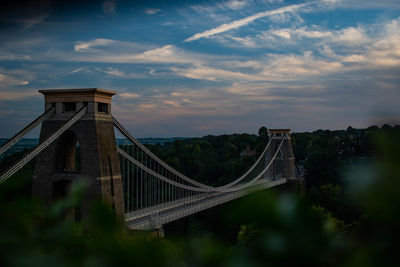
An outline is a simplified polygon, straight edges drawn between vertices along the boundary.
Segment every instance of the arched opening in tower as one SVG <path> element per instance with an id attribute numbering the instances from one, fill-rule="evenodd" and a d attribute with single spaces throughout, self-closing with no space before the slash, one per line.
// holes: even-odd
<path id="1" fill-rule="evenodd" d="M 57 156 L 56 163 L 56 167 L 55 165 L 56 172 L 66 172 L 70 173 L 72 172 L 79 173 L 81 170 L 80 144 L 78 139 L 74 132 L 67 130 L 64 134 L 60 136 L 60 140 L 58 143 L 56 158 Z"/>

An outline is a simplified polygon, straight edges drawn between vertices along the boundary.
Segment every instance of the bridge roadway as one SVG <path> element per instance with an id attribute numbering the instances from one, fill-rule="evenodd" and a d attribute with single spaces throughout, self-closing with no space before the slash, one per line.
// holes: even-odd
<path id="1" fill-rule="evenodd" d="M 281 179 L 272 181 L 263 179 L 258 181 L 246 190 L 241 190 L 232 192 L 220 193 L 216 192 L 208 193 L 202 193 L 198 195 L 189 197 L 144 209 L 128 213 L 125 214 L 125 221 L 129 229 L 145 230 L 156 229 L 162 225 L 192 214 L 229 201 L 249 194 L 258 191 L 277 186 L 286 183 L 287 179 Z"/>

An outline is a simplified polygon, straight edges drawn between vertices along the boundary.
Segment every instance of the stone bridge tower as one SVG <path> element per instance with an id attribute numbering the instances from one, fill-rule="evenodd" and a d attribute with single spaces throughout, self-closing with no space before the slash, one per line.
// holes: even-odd
<path id="1" fill-rule="evenodd" d="M 290 136 L 290 129 L 269 129 L 269 138 L 272 139 L 270 144 L 271 148 L 268 153 L 266 158 L 268 163 L 272 158 L 279 146 L 280 142 L 284 137 L 283 142 L 280 153 L 278 152 L 276 160 L 270 168 L 266 173 L 266 178 L 274 180 L 281 178 L 277 176 L 282 176 L 288 180 L 292 180 L 296 179 L 295 170 L 294 156 Z"/>
<path id="2" fill-rule="evenodd" d="M 87 113 L 75 123 L 48 147 L 37 156 L 32 191 L 33 196 L 43 199 L 47 204 L 66 195 L 72 183 L 80 179 L 86 180 L 89 184 L 81 204 L 70 213 L 77 219 L 86 216 L 91 202 L 95 199 L 102 198 L 110 203 L 115 213 L 120 215 L 124 215 L 122 182 L 115 138 L 113 120 L 111 114 L 111 99 L 115 92 L 95 88 L 83 89 L 39 90 L 45 96 L 45 109 L 55 108 L 55 114 L 41 124 L 40 143 L 53 133 L 78 111 L 85 107 L 87 108 Z"/>

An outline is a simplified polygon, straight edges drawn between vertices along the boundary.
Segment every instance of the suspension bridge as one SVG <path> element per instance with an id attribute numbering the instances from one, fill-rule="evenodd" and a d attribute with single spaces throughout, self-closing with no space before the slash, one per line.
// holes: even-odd
<path id="1" fill-rule="evenodd" d="M 210 186 L 190 178 L 179 172 L 164 162 L 136 139 L 111 113 L 111 99 L 115 92 L 94 88 L 87 89 L 69 89 L 39 90 L 45 96 L 45 112 L 10 139 L 0 149 L 0 155 L 40 124 L 41 128 L 39 145 L 27 153 L 1 174 L 0 184 L 10 178 L 31 160 L 36 157 L 32 189 L 32 196 L 40 198 L 49 203 L 67 194 L 70 187 L 76 180 L 83 179 L 89 182 L 89 187 L 81 204 L 70 212 L 78 219 L 88 214 L 91 200 L 101 197 L 110 203 L 115 213 L 124 217 L 128 228 L 144 230 L 158 229 L 165 224 L 261 190 L 274 187 L 297 179 L 296 174 L 289 130 L 283 129 L 270 130 L 268 143 L 253 165 L 243 174 L 227 184 L 220 186 Z M 130 144 L 117 146 L 115 136 L 116 130 L 128 140 Z"/>

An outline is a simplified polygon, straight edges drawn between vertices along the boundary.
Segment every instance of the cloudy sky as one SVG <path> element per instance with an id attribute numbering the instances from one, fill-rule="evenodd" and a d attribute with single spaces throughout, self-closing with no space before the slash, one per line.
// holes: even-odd
<path id="1" fill-rule="evenodd" d="M 43 97 L 36 90 L 48 88 L 80 88 L 95 87 L 117 91 L 118 95 L 113 98 L 113 113 L 136 137 L 204 136 L 202 135 L 241 132 L 256 133 L 262 124 L 270 128 L 290 128 L 296 131 L 307 131 L 319 129 L 343 129 L 350 125 L 354 127 L 366 127 L 373 124 L 399 123 L 400 116 L 400 0 L 394 0 L 236 0 L 214 1 L 120 1 L 106 0 L 83 4 L 79 1 L 12 1 L 3 3 L 0 13 L 0 126 L 0 137 L 10 137 L 25 125 L 43 112 Z"/>

